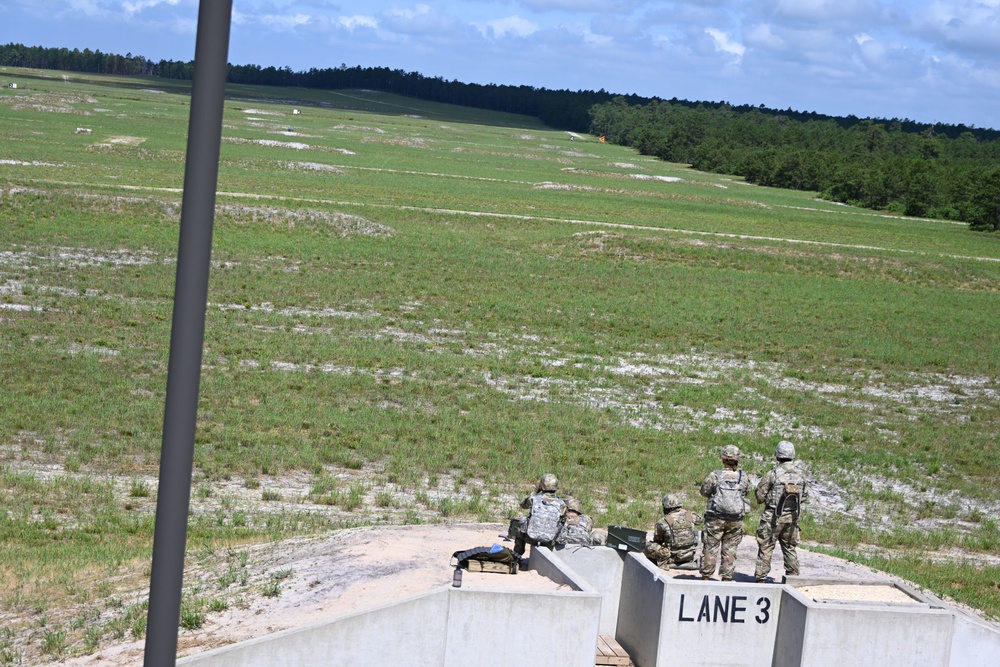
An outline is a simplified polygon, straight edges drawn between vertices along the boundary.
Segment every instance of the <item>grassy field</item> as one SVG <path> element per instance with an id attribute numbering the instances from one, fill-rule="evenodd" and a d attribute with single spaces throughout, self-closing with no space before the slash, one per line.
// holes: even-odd
<path id="1" fill-rule="evenodd" d="M 1000 614 L 998 511 L 1000 507 L 1000 238 L 941 221 L 899 218 L 818 201 L 813 193 L 771 190 L 649 159 L 619 147 L 545 128 L 533 119 L 428 103 L 369 91 L 321 91 L 232 87 L 226 104 L 199 417 L 189 553 L 194 565 L 215 559 L 227 575 L 191 580 L 182 625 L 252 595 L 272 595 L 279 577 L 258 586 L 240 576 L 241 544 L 359 524 L 504 519 L 542 472 L 553 471 L 600 525 L 652 526 L 667 491 L 685 491 L 696 510 L 704 507 L 695 490 L 730 441 L 748 452 L 744 467 L 763 475 L 778 439 L 793 439 L 817 482 L 803 530 L 807 546 L 877 565 L 996 616 Z M 104 640 L 144 632 L 141 590 L 148 580 L 189 102 L 185 82 L 0 69 L 0 78 L 20 87 L 0 90 L 0 593 L 0 665 L 96 651 Z"/>

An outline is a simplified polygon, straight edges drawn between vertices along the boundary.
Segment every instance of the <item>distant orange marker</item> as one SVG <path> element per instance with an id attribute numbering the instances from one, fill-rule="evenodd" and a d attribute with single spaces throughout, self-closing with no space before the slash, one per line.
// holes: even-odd
<path id="1" fill-rule="evenodd" d="M 600 138 L 599 136 L 599 142 L 604 143 L 605 141 L 605 136 L 601 136 Z"/>

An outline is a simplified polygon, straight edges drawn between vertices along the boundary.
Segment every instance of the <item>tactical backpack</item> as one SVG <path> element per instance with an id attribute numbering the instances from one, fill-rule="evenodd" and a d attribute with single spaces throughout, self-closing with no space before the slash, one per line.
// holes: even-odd
<path id="1" fill-rule="evenodd" d="M 730 517 L 743 518 L 749 509 L 749 505 L 743 493 L 743 483 L 744 471 L 739 469 L 737 479 L 732 479 L 730 470 L 724 469 L 716 471 L 717 485 L 715 492 L 710 501 L 708 511 L 717 514 Z"/>
<path id="2" fill-rule="evenodd" d="M 801 471 L 794 467 L 785 468 L 780 465 L 775 471 L 776 479 L 771 491 L 771 503 L 774 508 L 774 514 L 776 518 L 785 514 L 791 514 L 796 522 L 798 521 L 801 505 L 802 494 L 805 483 L 805 478 Z"/>
<path id="3" fill-rule="evenodd" d="M 698 539 L 695 525 L 689 517 L 689 512 L 680 512 L 677 516 L 667 515 L 665 521 L 671 532 L 671 542 L 673 549 L 681 550 L 697 546 Z"/>
<path id="4" fill-rule="evenodd" d="M 562 500 L 555 496 L 547 497 L 540 493 L 533 496 L 530 513 L 527 522 L 526 533 L 529 538 L 539 544 L 545 545 L 553 542 L 561 531 L 565 504 Z"/>
<path id="5" fill-rule="evenodd" d="M 583 516 L 576 522 L 567 519 L 557 538 L 558 544 L 593 546 L 594 542 L 589 519 L 585 521 Z"/>
<path id="6" fill-rule="evenodd" d="M 516 574 L 521 560 L 519 556 L 509 548 L 494 543 L 491 547 L 481 546 L 452 553 L 453 565 L 471 572 L 490 572 L 508 574 Z"/>

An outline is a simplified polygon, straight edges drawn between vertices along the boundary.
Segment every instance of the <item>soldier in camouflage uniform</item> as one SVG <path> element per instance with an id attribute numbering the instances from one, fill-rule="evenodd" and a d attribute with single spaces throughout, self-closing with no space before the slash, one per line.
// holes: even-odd
<path id="1" fill-rule="evenodd" d="M 748 495 L 750 484 L 749 476 L 738 468 L 742 455 L 737 445 L 725 445 L 721 451 L 721 459 L 724 467 L 709 474 L 700 486 L 700 494 L 709 499 L 705 515 L 705 523 L 702 531 L 703 549 L 700 565 L 700 571 L 703 580 L 708 580 L 714 574 L 718 558 L 717 552 L 721 551 L 721 563 L 719 567 L 719 574 L 722 581 L 731 581 L 734 573 L 737 550 L 743 536 L 743 517 L 749 509 Z"/>
<path id="2" fill-rule="evenodd" d="M 594 546 L 596 542 L 593 533 L 593 519 L 583 512 L 582 502 L 575 498 L 567 498 L 566 503 L 566 517 L 565 522 L 556 540 L 556 546 L 577 545 Z"/>
<path id="3" fill-rule="evenodd" d="M 524 554 L 527 544 L 551 547 L 555 544 L 555 539 L 565 522 L 566 510 L 566 503 L 556 495 L 558 488 L 558 480 L 554 474 L 547 473 L 541 476 L 534 493 L 526 497 L 521 504 L 521 509 L 529 509 L 529 515 L 518 522 L 512 522 L 509 532 L 508 537 L 514 539 L 515 543 L 513 551 L 520 556 Z M 528 535 L 529 523 L 532 517 L 531 512 L 537 500 L 547 505 L 554 505 L 559 513 L 559 527 L 553 535 L 552 541 L 539 542 Z"/>
<path id="4" fill-rule="evenodd" d="M 793 443 L 781 440 L 774 453 L 779 464 L 761 478 L 755 490 L 756 500 L 764 506 L 757 534 L 758 550 L 755 572 L 755 582 L 764 583 L 771 568 L 771 562 L 776 543 L 780 543 L 786 576 L 796 576 L 800 573 L 796 549 L 800 533 L 798 525 L 801 504 L 808 497 L 808 486 L 805 474 L 795 460 L 796 453 Z"/>
<path id="5" fill-rule="evenodd" d="M 663 569 L 685 565 L 696 565 L 695 556 L 697 544 L 697 531 L 695 526 L 702 524 L 702 517 L 683 508 L 683 498 L 678 494 L 667 494 L 662 500 L 664 515 L 655 523 L 652 541 L 648 542 L 644 551 L 645 555 L 659 567 Z"/>

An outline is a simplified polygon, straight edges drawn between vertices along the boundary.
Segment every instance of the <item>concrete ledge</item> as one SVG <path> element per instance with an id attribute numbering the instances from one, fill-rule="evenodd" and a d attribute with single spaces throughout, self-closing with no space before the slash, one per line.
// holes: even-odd
<path id="1" fill-rule="evenodd" d="M 307 667 L 334 664 L 394 667 L 413 663 L 413 656 L 421 656 L 422 665 L 444 665 L 450 587 L 440 587 L 435 590 L 382 606 L 299 628 L 294 628 L 180 659 L 175 663 L 180 667 Z"/>
<path id="2" fill-rule="evenodd" d="M 511 655 L 539 656 L 549 665 L 592 667 L 598 634 L 613 634 L 638 667 L 825 667 L 832 665 L 888 664 L 927 667 L 964 667 L 997 663 L 1000 658 L 1000 628 L 951 607 L 940 600 L 891 581 L 853 581 L 791 577 L 786 584 L 703 581 L 696 576 L 662 571 L 641 554 L 599 547 L 573 547 L 557 550 L 531 549 L 529 568 L 571 590 L 551 591 L 439 587 L 425 593 L 300 628 L 291 629 L 177 660 L 178 667 L 317 667 L 335 664 L 393 667 L 414 664 L 453 667 Z M 888 587 L 894 595 L 879 598 L 874 587 Z"/>
<path id="3" fill-rule="evenodd" d="M 567 546 L 555 550 L 553 556 L 561 561 L 560 568 L 578 573 L 590 586 L 595 591 L 602 595 L 602 603 L 600 621 L 600 635 L 616 636 L 621 593 L 621 585 L 626 553 L 601 546 L 592 547 L 580 546 Z"/>
<path id="4" fill-rule="evenodd" d="M 594 588 L 562 558 L 551 549 L 532 546 L 528 561 L 528 568 L 549 579 L 561 585 L 566 585 L 576 591 L 595 592 Z"/>
<path id="5" fill-rule="evenodd" d="M 526 659 L 530 664 L 537 660 L 546 664 L 573 667 L 594 667 L 601 603 L 600 594 L 583 592 L 559 592 L 553 593 L 469 590 L 453 589 L 450 593 L 450 603 L 446 633 L 448 640 L 443 664 L 421 659 L 419 664 L 433 665 L 442 664 L 446 667 L 462 667 L 490 660 L 507 661 L 504 656 L 515 662 Z M 396 664 L 414 664 L 412 655 L 409 661 Z"/>
<path id="6" fill-rule="evenodd" d="M 810 599 L 791 584 L 782 585 L 782 611 L 772 664 L 776 667 L 824 667 L 828 665 L 885 664 L 930 667 L 946 667 L 949 661 L 954 623 L 954 613 L 933 607 L 915 598 L 912 604 L 887 604 L 874 601 L 853 601 L 839 600 L 835 605 Z M 835 582 L 840 585 L 850 586 L 852 582 Z M 877 582 L 884 587 L 887 582 Z"/>
<path id="7" fill-rule="evenodd" d="M 996 627 L 963 613 L 957 613 L 955 617 L 955 623 L 949 662 L 950 667 L 968 667 L 974 665 L 990 665 L 1000 664 L 1000 631 Z"/>
<path id="8" fill-rule="evenodd" d="M 178 667 L 323 667 L 334 664 L 392 667 L 415 664 L 448 667 L 466 667 L 488 656 L 500 657 L 513 654 L 544 657 L 547 663 L 570 667 L 593 667 L 603 598 L 569 568 L 561 569 L 563 564 L 549 554 L 532 554 L 532 563 L 559 576 L 559 583 L 566 583 L 576 590 L 542 592 L 442 587 L 405 599 L 302 627 L 287 630 L 177 660 Z"/>
<path id="9" fill-rule="evenodd" d="M 666 584 L 659 574 L 659 569 L 652 565 L 644 555 L 628 553 L 624 557 L 616 638 L 638 667 L 652 667 L 659 664 L 659 642 L 661 621 Z"/>

